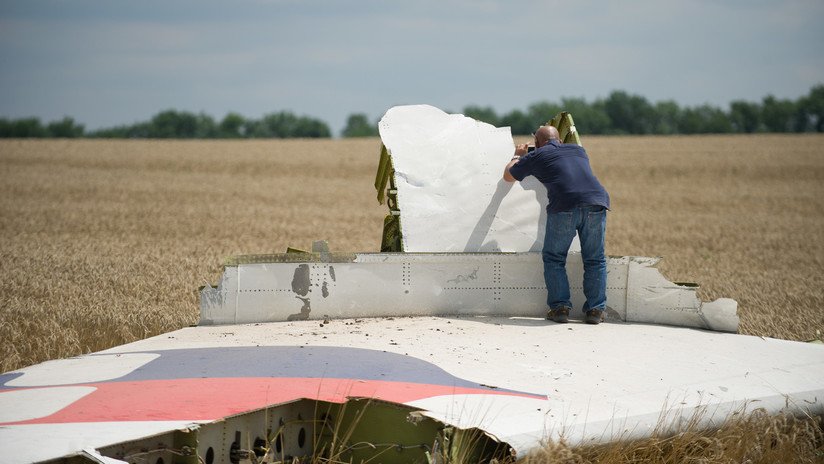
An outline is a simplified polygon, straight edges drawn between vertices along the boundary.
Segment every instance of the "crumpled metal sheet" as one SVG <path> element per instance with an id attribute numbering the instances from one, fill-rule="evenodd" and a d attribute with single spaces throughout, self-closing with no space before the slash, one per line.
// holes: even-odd
<path id="1" fill-rule="evenodd" d="M 390 108 L 379 122 L 380 136 L 392 156 L 401 220 L 403 251 L 411 252 L 520 252 L 541 250 L 544 236 L 547 195 L 545 187 L 534 177 L 529 177 L 523 182 L 507 183 L 502 178 L 504 168 L 511 158 L 515 147 L 509 126 L 500 128 L 459 114 L 448 114 L 430 105 L 409 105 Z"/>

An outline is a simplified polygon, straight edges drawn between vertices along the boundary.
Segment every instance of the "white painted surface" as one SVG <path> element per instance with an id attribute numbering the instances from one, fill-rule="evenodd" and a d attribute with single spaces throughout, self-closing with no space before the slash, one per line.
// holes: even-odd
<path id="1" fill-rule="evenodd" d="M 191 423 L 178 421 L 155 422 L 116 422 L 94 423 L 38 424 L 7 426 L 0 428 L 0 461 L 4 464 L 23 464 L 82 454 L 84 449 L 94 450 L 105 446 L 184 428 Z"/>
<path id="2" fill-rule="evenodd" d="M 6 384 L 11 387 L 28 387 L 62 385 L 99 382 L 124 376 L 158 357 L 158 355 L 149 353 L 132 353 L 120 355 L 99 355 L 53 360 L 19 370 L 23 374 Z"/>
<path id="3" fill-rule="evenodd" d="M 272 262 L 227 266 L 217 288 L 206 287 L 201 293 L 201 324 L 224 324 L 283 321 L 305 319 L 434 315 L 494 315 L 544 317 L 547 309 L 541 253 L 362 253 L 355 255 L 354 261 L 334 262 Z M 704 304 L 696 297 L 696 288 L 678 285 L 666 280 L 653 266 L 658 259 L 638 257 L 610 257 L 607 261 L 607 316 L 613 320 L 654 323 L 736 332 L 738 324 L 735 300 L 724 299 L 711 304 Z M 567 265 L 573 306 L 572 319 L 583 319 L 582 309 L 585 299 L 582 288 L 583 267 L 579 253 L 570 253 Z"/>
<path id="4" fill-rule="evenodd" d="M 316 320 L 248 325 L 191 327 L 104 351 L 100 354 L 113 355 L 174 349 L 243 346 L 331 346 L 363 348 L 410 356 L 432 363 L 458 378 L 506 389 L 546 395 L 547 400 L 501 395 L 443 395 L 410 402 L 431 417 L 463 427 L 480 427 L 524 453 L 549 437 L 564 436 L 570 443 L 607 441 L 619 437 L 643 436 L 653 430 L 663 409 L 674 419 L 690 417 L 698 408 L 705 407 L 704 420 L 719 422 L 746 404 L 771 411 L 824 413 L 824 346 L 765 338 L 641 324 L 609 323 L 593 326 L 580 323 L 554 324 L 540 318 L 474 317 L 409 317 L 333 320 L 322 324 Z M 0 429 L 0 451 L 14 462 L 28 462 L 56 457 L 88 447 L 96 447 L 184 427 L 186 422 L 109 423 L 6 426 Z M 32 402 L 20 401 L 21 410 L 36 407 Z M 43 436 L 49 436 L 49 448 L 40 447 Z"/>
<path id="5" fill-rule="evenodd" d="M 64 387 L 44 388 L 36 388 L 0 393 L 0 423 L 23 421 L 40 418 L 54 413 L 85 396 L 95 391 L 95 387 L 81 386 L 68 386 Z"/>
<path id="6" fill-rule="evenodd" d="M 670 411 L 671 418 L 688 417 L 699 407 L 708 407 L 704 420 L 718 422 L 749 402 L 751 408 L 762 407 L 773 413 L 782 410 L 824 413 L 824 346 L 758 337 L 641 324 L 606 323 L 595 326 L 580 323 L 558 324 L 535 318 L 476 317 L 457 318 L 415 317 L 331 321 L 321 326 L 317 321 L 306 321 L 226 327 L 195 327 L 173 332 L 174 340 L 163 336 L 106 351 L 110 353 L 134 350 L 220 346 L 286 345 L 359 347 L 413 356 L 432 363 L 459 378 L 502 388 L 548 395 L 547 400 L 495 395 L 454 395 L 424 399 L 410 404 L 427 409 L 432 417 L 464 427 L 479 426 L 523 452 L 540 444 L 541 439 L 562 434 L 571 442 L 588 441 L 604 442 L 614 438 L 644 436 L 653 430 L 663 409 Z"/>
<path id="7" fill-rule="evenodd" d="M 503 170 L 513 155 L 515 146 L 509 127 L 498 128 L 459 114 L 449 114 L 427 104 L 391 107 L 379 122 L 380 135 L 393 160 L 401 221 L 403 248 L 405 252 L 512 252 L 539 251 L 543 244 L 545 225 L 545 208 L 548 202 L 546 188 L 532 176 L 522 182 L 508 183 L 502 180 Z M 577 240 L 572 249 L 580 250 Z"/>

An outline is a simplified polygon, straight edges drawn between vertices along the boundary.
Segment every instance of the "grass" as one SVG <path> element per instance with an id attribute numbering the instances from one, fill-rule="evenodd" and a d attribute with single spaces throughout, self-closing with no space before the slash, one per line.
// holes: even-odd
<path id="1" fill-rule="evenodd" d="M 287 245 L 307 249 L 315 239 L 328 239 L 334 251 L 378 251 L 385 208 L 376 203 L 373 183 L 381 141 L 375 138 L 348 140 L 204 141 L 4 140 L 0 142 L 0 373 L 51 359 L 92 352 L 183 327 L 198 321 L 196 287 L 218 279 L 224 258 L 237 254 L 285 251 Z M 702 298 L 730 297 L 738 300 L 741 333 L 795 340 L 822 338 L 824 319 L 824 135 L 797 135 L 642 137 L 584 137 L 596 173 L 611 193 L 613 209 L 608 221 L 607 252 L 612 255 L 664 256 L 661 270 L 670 280 L 700 282 Z"/>
<path id="2" fill-rule="evenodd" d="M 572 448 L 562 442 L 550 443 L 521 460 L 522 464 L 541 464 L 545 463 L 562 464 L 615 463 L 680 464 L 684 463 L 717 464 L 738 463 L 759 464 L 824 462 L 824 440 L 820 421 L 815 418 L 798 418 L 784 414 L 770 415 L 758 409 L 752 413 L 728 420 L 717 430 L 698 429 L 692 421 L 676 432 L 657 430 L 647 439 L 612 443 L 594 447 Z"/>

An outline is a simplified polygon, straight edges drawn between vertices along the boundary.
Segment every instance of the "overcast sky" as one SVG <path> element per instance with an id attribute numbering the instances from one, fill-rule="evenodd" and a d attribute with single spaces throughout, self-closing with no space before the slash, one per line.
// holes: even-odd
<path id="1" fill-rule="evenodd" d="M 349 114 L 362 111 L 374 120 L 396 104 L 426 103 L 456 112 L 471 104 L 491 106 L 500 114 L 543 100 L 560 101 L 561 97 L 585 97 L 588 102 L 618 89 L 645 96 L 652 102 L 669 99 L 688 106 L 709 103 L 726 109 L 731 100 L 760 101 L 766 95 L 796 99 L 824 80 L 824 0 L 737 0 L 521 1 L 417 0 L 411 1 L 175 0 L 0 0 L 0 117 L 38 116 L 45 122 L 68 115 L 92 129 L 146 120 L 166 108 L 207 113 L 219 120 L 230 110 L 252 118 L 283 110 L 323 119 L 337 135 Z"/>

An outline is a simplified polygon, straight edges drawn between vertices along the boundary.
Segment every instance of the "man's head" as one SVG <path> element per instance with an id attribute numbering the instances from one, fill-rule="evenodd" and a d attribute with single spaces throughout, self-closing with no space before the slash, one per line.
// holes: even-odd
<path id="1" fill-rule="evenodd" d="M 553 126 L 547 125 L 539 127 L 537 131 L 534 134 L 535 139 L 535 143 L 536 149 L 545 145 L 551 140 L 560 140 L 560 136 L 558 130 Z"/>

